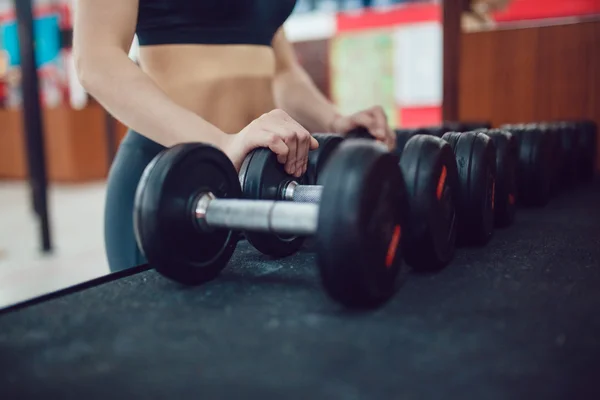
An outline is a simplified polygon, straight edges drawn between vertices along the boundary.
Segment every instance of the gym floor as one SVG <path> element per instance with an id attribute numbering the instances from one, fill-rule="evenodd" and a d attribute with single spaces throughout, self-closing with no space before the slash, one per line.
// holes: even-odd
<path id="1" fill-rule="evenodd" d="M 347 312 L 329 300 L 321 290 L 312 254 L 308 249 L 288 259 L 276 261 L 266 259 L 241 242 L 228 269 L 216 280 L 199 288 L 184 288 L 142 267 L 127 276 L 117 275 L 4 311 L 0 317 L 0 398 L 45 396 L 50 398 L 167 397 L 326 399 L 566 399 L 599 399 L 600 363 L 600 181 L 555 197 L 546 208 L 519 210 L 515 226 L 498 231 L 487 247 L 460 249 L 451 267 L 434 274 L 412 274 L 394 299 L 382 309 L 369 312 Z"/>

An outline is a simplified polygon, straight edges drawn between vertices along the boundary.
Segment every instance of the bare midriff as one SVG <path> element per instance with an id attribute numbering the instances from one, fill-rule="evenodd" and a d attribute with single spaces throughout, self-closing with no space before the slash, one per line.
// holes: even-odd
<path id="1" fill-rule="evenodd" d="M 272 83 L 275 70 L 275 60 L 272 48 L 265 46 L 237 45 L 161 45 L 140 47 L 139 58 L 140 66 L 169 97 L 180 105 L 194 112 L 226 133 L 237 133 L 257 117 L 275 108 L 272 87 Z"/>

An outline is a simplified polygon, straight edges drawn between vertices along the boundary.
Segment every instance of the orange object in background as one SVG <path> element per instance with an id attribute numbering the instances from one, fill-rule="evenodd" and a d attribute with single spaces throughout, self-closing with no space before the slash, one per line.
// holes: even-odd
<path id="1" fill-rule="evenodd" d="M 108 171 L 107 146 L 104 129 L 105 125 L 105 116 L 103 108 L 96 103 L 92 103 L 82 110 L 73 110 L 67 104 L 51 109 L 44 109 L 43 114 L 48 177 L 50 182 L 86 182 L 105 179 Z M 22 113 L 18 110 L 0 110 L 0 179 L 25 179 L 27 175 L 25 140 L 22 124 Z M 125 129 L 122 125 L 118 124 L 118 140 L 123 137 Z"/>
<path id="2" fill-rule="evenodd" d="M 570 17 L 578 17 L 600 15 L 600 1 L 596 0 L 510 0 L 509 4 L 504 8 L 498 10 L 494 10 L 492 17 L 497 22 L 532 21 L 546 19 Z"/>

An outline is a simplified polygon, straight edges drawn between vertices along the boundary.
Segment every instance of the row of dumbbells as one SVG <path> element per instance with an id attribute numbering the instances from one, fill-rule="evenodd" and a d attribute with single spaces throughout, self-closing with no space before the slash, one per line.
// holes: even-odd
<path id="1" fill-rule="evenodd" d="M 578 181 L 589 180 L 593 174 L 595 139 L 595 126 L 587 122 L 576 123 L 559 122 L 553 123 L 505 126 L 500 129 L 492 129 L 486 124 L 458 125 L 419 129 L 397 130 L 397 151 L 406 191 L 407 204 L 403 238 L 404 258 L 414 269 L 427 270 L 441 269 L 452 261 L 456 245 L 484 245 L 491 239 L 494 227 L 507 227 L 513 223 L 518 204 L 526 206 L 544 206 L 551 194 L 547 188 L 552 181 L 556 192 L 562 187 Z M 312 175 L 307 178 L 313 184 L 319 184 L 319 172 L 323 170 L 339 145 L 349 139 L 373 139 L 365 129 L 359 129 L 349 134 L 346 140 L 337 135 L 315 135 L 320 144 L 319 149 L 309 155 Z M 283 241 L 276 237 L 250 234 L 246 238 L 262 253 L 279 257 L 292 254 L 299 250 L 305 238 L 296 237 Z M 272 156 L 271 167 L 275 169 L 276 161 Z M 298 201 L 312 201 L 306 198 Z"/>
<path id="2" fill-rule="evenodd" d="M 520 192 L 519 203 L 525 206 L 544 206 L 553 195 L 563 190 L 575 187 L 578 183 L 588 182 L 594 177 L 597 143 L 597 126 L 593 121 L 582 120 L 580 121 L 562 121 L 535 123 L 507 124 L 499 126 L 501 130 L 507 131 L 517 138 L 519 151 L 518 156 L 518 191 Z M 442 136 L 445 132 L 493 131 L 488 123 L 447 123 L 440 126 L 418 129 L 416 133 Z"/>
<path id="3" fill-rule="evenodd" d="M 248 155 L 238 175 L 226 156 L 213 147 L 200 144 L 182 144 L 166 150 L 148 166 L 138 189 L 135 216 L 137 241 L 150 264 L 166 277 L 187 284 L 197 284 L 215 278 L 228 263 L 242 232 L 247 240 L 262 253 L 277 257 L 288 256 L 300 250 L 306 238 L 312 236 L 324 287 L 331 297 L 347 306 L 370 306 L 382 304 L 393 296 L 403 277 L 402 261 L 416 269 L 440 269 L 452 262 L 456 244 L 485 244 L 491 237 L 494 225 L 505 226 L 513 222 L 516 201 L 523 195 L 520 190 L 522 177 L 534 177 L 527 171 L 537 169 L 541 142 L 527 138 L 537 136 L 541 128 L 529 125 L 502 130 L 491 130 L 482 125 L 469 132 L 445 132 L 441 129 L 398 130 L 398 151 L 390 154 L 374 142 L 365 131 L 356 130 L 345 139 L 335 135 L 314 135 L 320 143 L 319 150 L 310 153 L 310 165 L 305 177 L 296 179 L 287 175 L 272 152 L 266 149 L 257 149 Z M 532 186 L 524 185 L 525 190 L 533 191 Z"/>

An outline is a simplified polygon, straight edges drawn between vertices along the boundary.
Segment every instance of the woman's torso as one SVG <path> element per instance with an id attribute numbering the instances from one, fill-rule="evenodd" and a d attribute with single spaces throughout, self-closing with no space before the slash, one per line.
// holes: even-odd
<path id="1" fill-rule="evenodd" d="M 258 116 L 273 109 L 272 80 L 275 69 L 275 59 L 270 40 L 292 11 L 296 0 L 140 0 L 137 33 L 140 44 L 139 61 L 141 68 L 178 104 L 195 112 L 224 131 L 230 133 L 236 133 Z"/>

